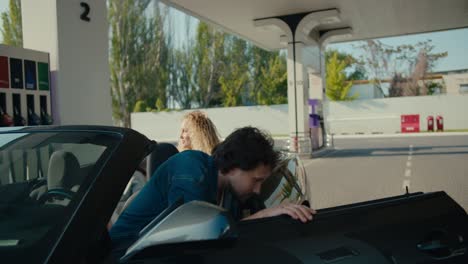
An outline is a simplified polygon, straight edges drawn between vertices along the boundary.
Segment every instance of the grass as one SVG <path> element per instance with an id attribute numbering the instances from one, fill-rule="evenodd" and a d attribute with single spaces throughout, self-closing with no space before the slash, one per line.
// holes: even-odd
<path id="1" fill-rule="evenodd" d="M 447 129 L 449 130 L 445 130 L 442 132 L 468 132 L 468 129 Z M 442 133 L 440 132 L 436 132 L 438 131 L 433 132 L 433 131 L 422 130 L 419 132 L 423 132 L 425 133 L 427 132 L 432 133 L 430 132 L 435 133 Z"/>
<path id="2" fill-rule="evenodd" d="M 449 130 L 444 130 L 444 132 L 468 132 L 468 129 L 451 129 Z"/>

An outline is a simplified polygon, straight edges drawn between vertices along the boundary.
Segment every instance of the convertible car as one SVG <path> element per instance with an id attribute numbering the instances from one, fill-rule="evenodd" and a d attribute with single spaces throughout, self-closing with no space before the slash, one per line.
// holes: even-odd
<path id="1" fill-rule="evenodd" d="M 401 196 L 319 210 L 313 221 L 305 224 L 285 216 L 246 221 L 235 222 L 225 209 L 204 202 L 174 203 L 146 226 L 140 233 L 140 238 L 119 257 L 112 254 L 112 243 L 107 232 L 107 225 L 130 179 L 143 159 L 150 155 L 157 155 L 158 143 L 130 129 L 96 126 L 60 126 L 56 127 L 14 128 L 0 131 L 0 263 L 243 263 L 335 263 L 339 264 L 358 263 L 468 263 L 468 217 L 465 211 L 444 192 L 424 193 L 408 193 Z M 285 199 L 300 201 L 312 198 L 305 193 L 301 167 L 296 159 L 287 159 L 286 164 L 265 183 L 260 196 L 256 197 L 257 206 L 245 205 L 246 209 L 256 210 L 260 207 L 273 205 Z"/>

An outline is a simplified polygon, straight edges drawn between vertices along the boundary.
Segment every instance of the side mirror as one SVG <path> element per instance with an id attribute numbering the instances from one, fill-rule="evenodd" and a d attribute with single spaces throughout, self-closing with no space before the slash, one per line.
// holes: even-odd
<path id="1" fill-rule="evenodd" d="M 129 247 L 126 253 L 121 259 L 122 263 L 128 260 L 133 256 L 144 249 L 149 247 L 163 244 L 196 241 L 213 240 L 230 237 L 233 233 L 234 222 L 227 211 L 222 208 L 206 202 L 198 201 L 191 201 L 172 210 L 170 208 L 160 214 L 167 215 L 158 221 L 159 216 L 145 228 L 143 230 L 140 237 L 133 245 Z"/>

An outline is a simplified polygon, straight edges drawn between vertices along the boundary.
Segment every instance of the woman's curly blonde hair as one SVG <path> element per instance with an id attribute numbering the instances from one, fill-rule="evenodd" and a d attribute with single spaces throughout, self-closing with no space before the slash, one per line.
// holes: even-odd
<path id="1" fill-rule="evenodd" d="M 191 149 L 195 150 L 199 150 L 206 153 L 211 155 L 213 149 L 220 141 L 218 132 L 216 127 L 206 114 L 200 111 L 195 111 L 188 113 L 184 116 L 183 121 L 184 121 L 189 133 L 192 147 Z M 180 149 L 181 147 L 179 145 L 179 151 L 188 150 L 186 149 Z"/>

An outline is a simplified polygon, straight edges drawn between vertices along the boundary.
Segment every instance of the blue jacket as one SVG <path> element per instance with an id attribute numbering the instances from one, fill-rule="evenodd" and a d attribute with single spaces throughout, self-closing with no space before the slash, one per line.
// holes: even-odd
<path id="1" fill-rule="evenodd" d="M 185 203 L 194 200 L 200 200 L 216 204 L 217 192 L 217 181 L 218 171 L 212 158 L 208 155 L 202 152 L 189 150 L 180 153 L 171 157 L 157 169 L 150 179 L 131 203 L 122 213 L 109 232 L 114 245 L 117 246 L 123 242 L 127 243 L 138 238 L 138 233 L 152 220 L 171 204 L 175 202 L 182 196 Z"/>

